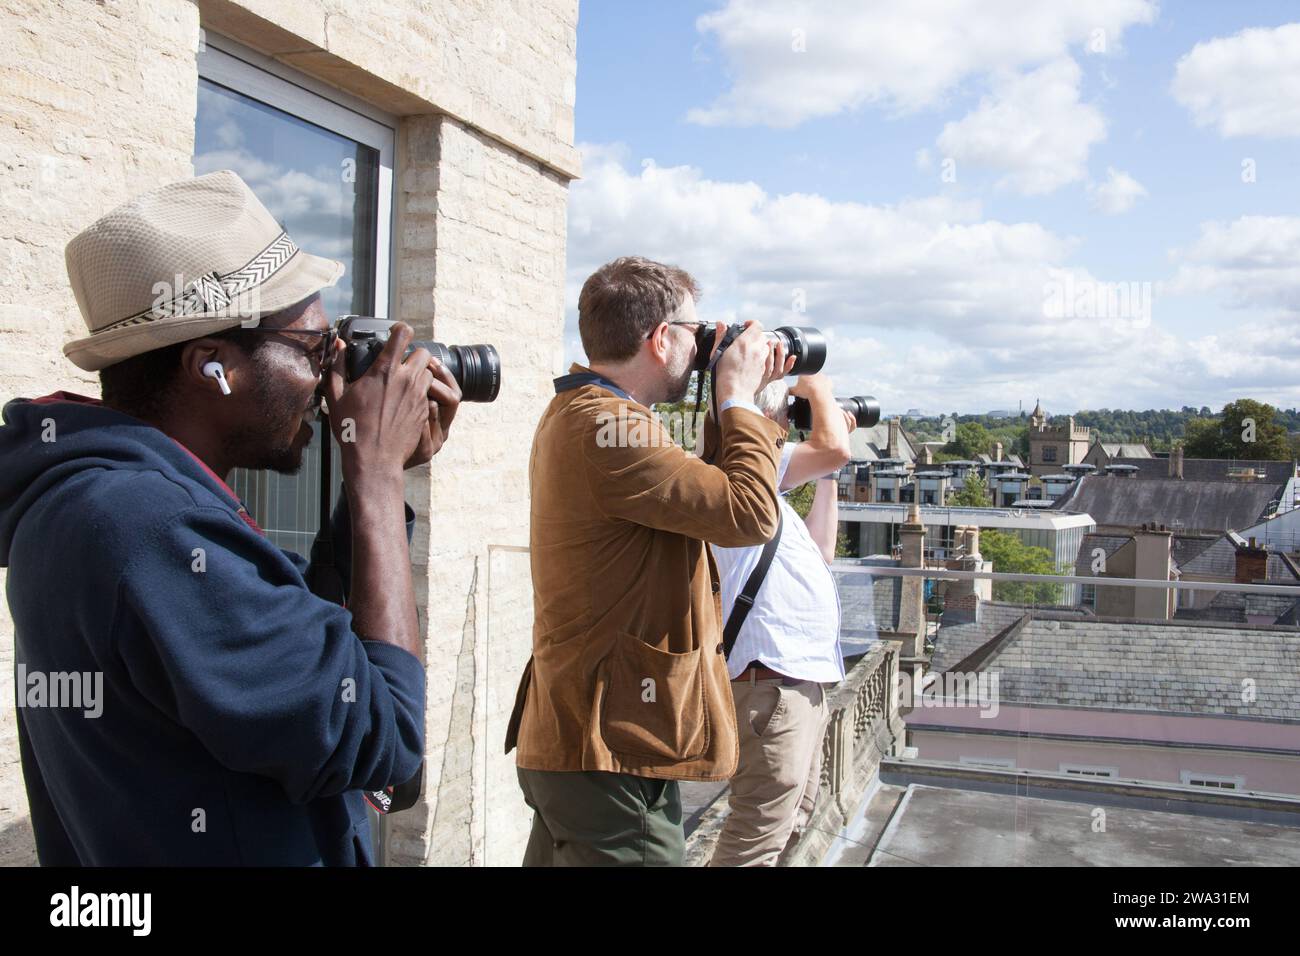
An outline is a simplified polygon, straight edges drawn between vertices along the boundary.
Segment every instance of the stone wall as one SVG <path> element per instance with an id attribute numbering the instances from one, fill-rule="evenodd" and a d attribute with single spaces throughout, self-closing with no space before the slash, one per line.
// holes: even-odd
<path id="1" fill-rule="evenodd" d="M 10 0 L 0 8 L 0 230 L 0 404 L 18 396 L 32 397 L 60 389 L 98 395 L 98 377 L 79 370 L 62 356 L 61 345 L 85 330 L 66 280 L 64 244 L 87 224 L 150 185 L 191 176 L 197 81 L 194 65 L 200 30 L 198 9 L 183 0 L 130 0 L 109 4 L 59 0 Z M 18 755 L 13 679 L 13 627 L 6 603 L 0 606 L 0 863 L 35 862 Z"/>
<path id="2" fill-rule="evenodd" d="M 416 562 L 424 573 L 420 603 L 428 634 L 428 749 L 424 804 L 391 820 L 392 862 L 518 864 L 531 817 L 520 796 L 512 758 L 503 754 L 503 741 L 517 683 L 531 648 L 532 601 L 528 555 L 528 451 L 539 414 L 553 393 L 550 382 L 561 362 L 566 180 L 449 117 L 422 117 L 404 121 L 399 151 L 406 164 L 399 176 L 397 311 L 423 333 L 449 344 L 495 343 L 503 362 L 502 394 L 494 404 L 462 405 L 450 442 L 434 463 L 424 498 L 431 520 L 418 528 Z"/>
<path id="3" fill-rule="evenodd" d="M 578 173 L 578 155 L 573 145 L 578 0 L 447 0 L 432 3 L 413 0 L 195 0 L 203 13 L 204 25 L 363 98 L 378 107 L 398 115 L 447 114 L 572 177 Z"/>
<path id="4" fill-rule="evenodd" d="M 222 33 L 401 117 L 398 134 L 393 261 L 397 290 L 394 312 L 445 343 L 495 343 L 504 360 L 502 398 L 492 405 L 463 406 L 449 444 L 430 468 L 408 475 L 408 495 L 419 515 L 415 546 L 417 600 L 426 631 L 429 689 L 427 770 L 423 803 L 390 821 L 391 861 L 398 863 L 517 863 L 530 822 L 502 744 L 516 684 L 530 647 L 532 610 L 529 580 L 527 457 L 533 430 L 561 363 L 566 192 L 579 166 L 573 141 L 577 0 L 415 2 L 411 0 L 121 0 L 9 0 L 0 5 L 0 165 L 0 205 L 0 400 L 66 389 L 97 395 L 97 378 L 67 363 L 60 347 L 83 329 L 64 270 L 63 247 L 71 236 L 108 210 L 152 186 L 191 175 L 197 80 L 195 56 L 203 31 Z M 18 759 L 13 698 L 12 622 L 0 606 L 0 863 L 34 861 Z"/>

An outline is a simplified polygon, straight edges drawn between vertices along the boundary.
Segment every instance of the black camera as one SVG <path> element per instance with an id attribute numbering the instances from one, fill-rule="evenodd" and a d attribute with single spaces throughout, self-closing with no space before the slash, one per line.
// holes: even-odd
<path id="1" fill-rule="evenodd" d="M 817 373 L 825 364 L 827 352 L 825 336 L 818 329 L 807 327 L 782 327 L 765 332 L 768 339 L 783 344 L 786 356 L 796 356 L 796 361 L 789 375 L 808 375 Z M 697 351 L 695 369 L 701 371 L 707 368 L 716 338 L 716 326 L 706 324 L 696 333 Z M 730 326 L 729 333 L 734 330 L 737 335 L 743 330 L 743 323 Z"/>
<path id="2" fill-rule="evenodd" d="M 853 416 L 859 428 L 873 427 L 880 421 L 880 406 L 873 396 L 858 396 L 853 397 L 835 399 L 839 407 Z M 804 431 L 812 429 L 812 410 L 809 401 L 803 398 L 794 398 L 789 405 L 789 422 L 796 430 Z"/>
<path id="3" fill-rule="evenodd" d="M 499 394 L 501 369 L 499 353 L 492 345 L 449 346 L 434 342 L 412 341 L 405 354 L 422 347 L 449 369 L 461 389 L 463 401 L 485 403 L 494 401 Z M 364 316 L 348 315 L 339 320 L 338 335 L 346 344 L 346 377 L 349 383 L 364 374 L 385 346 L 394 320 Z"/>

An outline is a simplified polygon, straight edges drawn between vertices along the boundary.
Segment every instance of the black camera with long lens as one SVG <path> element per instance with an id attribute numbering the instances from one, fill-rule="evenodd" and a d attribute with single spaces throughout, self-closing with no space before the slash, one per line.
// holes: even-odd
<path id="1" fill-rule="evenodd" d="M 863 428 L 875 426 L 880 421 L 880 407 L 876 399 L 870 395 L 835 399 L 838 406 L 855 418 L 857 427 Z M 789 422 L 797 430 L 804 431 L 812 429 L 812 411 L 810 402 L 806 399 L 796 397 L 791 402 L 789 408 Z"/>
<path id="2" fill-rule="evenodd" d="M 413 341 L 408 347 L 406 354 L 422 346 L 450 370 L 461 390 L 463 401 L 485 403 L 494 401 L 499 394 L 501 370 L 499 353 L 492 345 L 449 346 L 435 342 Z M 350 382 L 364 374 L 385 346 L 394 320 L 373 317 L 349 315 L 339 320 L 338 335 L 346 344 L 346 379 Z"/>
<path id="3" fill-rule="evenodd" d="M 825 336 L 816 328 L 786 326 L 765 332 L 768 340 L 782 343 L 787 356 L 795 355 L 796 361 L 789 375 L 808 375 L 817 373 L 825 364 L 827 353 Z M 716 326 L 704 325 L 697 333 L 697 352 L 695 370 L 707 369 L 716 338 Z M 727 331 L 735 330 L 738 335 L 743 329 L 743 324 L 736 324 Z"/>

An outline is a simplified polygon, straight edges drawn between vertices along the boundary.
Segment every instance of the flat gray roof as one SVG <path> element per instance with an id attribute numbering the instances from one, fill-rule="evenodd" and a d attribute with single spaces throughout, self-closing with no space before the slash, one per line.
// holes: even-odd
<path id="1" fill-rule="evenodd" d="M 1300 866 L 1300 829 L 1281 825 L 1120 806 L 1100 807 L 1081 793 L 1078 800 L 1050 799 L 917 784 L 883 785 L 874 800 L 897 798 L 896 809 L 865 865 L 895 867 L 926 866 L 1155 866 Z M 1093 825 L 1098 808 L 1105 811 L 1105 832 L 1098 832 Z"/>

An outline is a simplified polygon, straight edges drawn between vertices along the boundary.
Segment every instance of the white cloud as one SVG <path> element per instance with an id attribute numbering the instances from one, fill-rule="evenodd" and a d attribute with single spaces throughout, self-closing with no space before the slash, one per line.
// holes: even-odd
<path id="1" fill-rule="evenodd" d="M 1300 315 L 1300 217 L 1250 215 L 1228 222 L 1203 222 L 1199 238 L 1186 249 L 1176 251 L 1172 257 L 1179 267 L 1175 277 L 1168 285 L 1170 293 L 1185 294 L 1218 293 L 1227 306 L 1238 309 L 1271 309 L 1289 316 L 1292 322 Z"/>
<path id="2" fill-rule="evenodd" d="M 1098 280 L 1072 261 L 1077 243 L 1033 222 L 1009 223 L 984 218 L 980 204 L 941 196 L 884 205 L 837 202 L 809 194 L 771 195 L 755 184 L 710 180 L 697 168 L 629 164 L 625 148 L 584 146 L 584 175 L 570 193 L 566 340 L 569 360 L 582 360 L 576 327 L 576 299 L 581 283 L 598 265 L 620 255 L 639 254 L 680 265 L 693 273 L 705 288 L 699 311 L 706 320 L 757 318 L 768 324 L 814 325 L 826 331 L 830 343 L 828 367 L 839 394 L 874 394 L 888 413 L 916 407 L 932 410 L 989 410 L 1050 394 L 1060 408 L 1218 406 L 1245 394 L 1288 407 L 1300 404 L 1300 324 L 1300 217 L 1244 217 L 1232 223 L 1206 223 L 1198 239 L 1175 254 L 1176 278 L 1156 288 L 1151 321 L 1062 316 L 1047 307 L 1045 292 L 1050 283 L 1072 282 L 1075 292 Z M 1239 308 L 1230 327 L 1192 331 L 1171 295 L 1203 296 L 1216 290 Z M 795 289 L 803 289 L 808 311 L 792 312 Z M 1124 275 L 1107 279 L 1137 281 L 1159 277 Z"/>
<path id="3" fill-rule="evenodd" d="M 688 120 L 705 125 L 765 125 L 785 127 L 873 104 L 901 114 L 937 106 L 964 81 L 997 71 L 1027 69 L 1065 57 L 1074 49 L 1092 52 L 1100 36 L 1107 54 L 1117 51 L 1125 28 L 1154 21 L 1157 6 L 1150 0 L 1035 0 L 1032 4 L 1007 0 L 859 0 L 732 0 L 722 9 L 698 18 L 697 29 L 715 36 L 732 77 L 732 87 L 710 105 L 690 111 Z"/>
<path id="4" fill-rule="evenodd" d="M 661 167 L 650 161 L 629 169 L 616 148 L 584 149 L 584 178 L 572 186 L 569 208 L 567 327 L 570 359 L 581 361 L 576 332 L 576 297 L 583 281 L 600 264 L 621 255 L 638 254 L 686 267 L 702 283 L 701 317 L 731 321 L 756 317 L 768 325 L 814 325 L 826 331 L 831 341 L 829 371 L 839 387 L 877 395 L 888 408 L 1002 408 L 1035 391 L 1076 398 L 1081 405 L 1117 405 L 1143 381 L 1167 393 L 1175 374 L 1153 375 L 1162 364 L 1146 356 L 1156 346 L 1185 361 L 1181 340 L 1165 337 L 1147 322 L 1047 313 L 1046 289 L 1068 275 L 1081 284 L 1093 278 L 1071 262 L 1077 243 L 1034 222 L 1009 223 L 984 218 L 979 203 L 938 196 L 886 205 L 836 202 L 811 194 L 771 195 L 756 184 L 711 180 L 693 166 Z M 799 289 L 806 300 L 806 313 L 792 310 Z"/>
<path id="5" fill-rule="evenodd" d="M 963 163 L 1007 171 L 998 184 L 1030 196 L 1049 193 L 1068 183 L 1086 179 L 1088 154 L 1091 146 L 1105 138 L 1105 120 L 1097 107 L 1079 102 L 1080 68 L 1072 59 L 1062 58 L 1025 74 L 1004 74 L 995 81 L 993 94 L 982 99 L 979 107 L 960 120 L 946 124 L 936 143 L 942 153 L 956 160 L 959 180 Z"/>
<path id="6" fill-rule="evenodd" d="M 1248 136 L 1279 137 L 1300 137 L 1300 22 L 1272 28 L 1249 28 L 1233 36 L 1201 42 L 1179 60 L 1171 90 L 1178 102 L 1190 111 L 1197 126 L 1216 128 L 1222 137 Z"/>
<path id="7" fill-rule="evenodd" d="M 1128 174 L 1108 166 L 1107 179 L 1102 185 L 1090 185 L 1088 189 L 1090 200 L 1093 208 L 1107 215 L 1115 215 L 1124 213 L 1131 209 L 1138 199 L 1148 196 L 1147 190 L 1138 181 Z"/>

